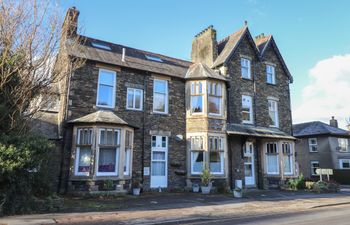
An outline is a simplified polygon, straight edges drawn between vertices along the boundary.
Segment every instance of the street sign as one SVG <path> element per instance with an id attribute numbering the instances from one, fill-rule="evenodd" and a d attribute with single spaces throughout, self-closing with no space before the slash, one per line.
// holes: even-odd
<path id="1" fill-rule="evenodd" d="M 318 175 L 322 175 L 320 174 L 325 175 L 333 175 L 333 169 L 324 169 L 318 168 L 320 169 L 316 169 L 316 174 Z"/>

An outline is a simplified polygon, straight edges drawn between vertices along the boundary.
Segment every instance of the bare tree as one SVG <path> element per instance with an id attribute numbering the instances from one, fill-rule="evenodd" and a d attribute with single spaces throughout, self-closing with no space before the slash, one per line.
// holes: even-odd
<path id="1" fill-rule="evenodd" d="M 57 4 L 51 0 L 0 0 L 0 132 L 7 132 L 15 130 L 19 132 L 25 132 L 25 122 L 38 112 L 51 98 L 50 96 L 56 91 L 55 86 L 68 75 L 69 71 L 79 66 L 84 62 L 81 60 L 72 60 L 66 52 L 66 47 L 74 48 L 80 43 L 79 37 L 76 33 L 76 24 L 72 24 L 68 22 L 63 22 L 62 14 Z M 73 17 L 78 15 L 70 15 L 66 15 Z"/>

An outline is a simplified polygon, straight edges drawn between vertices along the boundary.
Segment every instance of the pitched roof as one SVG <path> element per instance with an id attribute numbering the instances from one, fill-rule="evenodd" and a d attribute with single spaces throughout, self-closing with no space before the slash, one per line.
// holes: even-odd
<path id="1" fill-rule="evenodd" d="M 131 126 L 128 123 L 119 117 L 111 111 L 105 110 L 99 110 L 95 112 L 94 112 L 79 118 L 72 120 L 68 121 L 68 123 L 104 123 L 113 124 L 123 125 L 127 125 Z"/>
<path id="2" fill-rule="evenodd" d="M 252 43 L 257 54 L 258 54 L 258 50 L 250 34 L 249 30 L 247 26 L 245 26 L 232 34 L 218 42 L 218 56 L 214 62 L 212 68 L 214 68 L 223 64 L 227 61 L 234 52 L 241 41 L 246 34 L 247 34 L 249 39 Z"/>
<path id="3" fill-rule="evenodd" d="M 217 73 L 206 65 L 202 63 L 195 63 L 191 65 L 186 74 L 185 78 L 188 79 L 208 78 L 216 79 L 226 81 L 227 79 L 226 77 Z"/>
<path id="4" fill-rule="evenodd" d="M 187 61 L 166 56 L 129 47 L 83 36 L 80 36 L 81 44 L 74 48 L 70 47 L 68 43 L 67 49 L 69 54 L 73 56 L 110 64 L 120 66 L 143 70 L 155 73 L 167 75 L 182 78 L 184 78 L 188 67 L 193 63 Z M 125 49 L 125 61 L 122 60 L 123 48 Z"/>
<path id="5" fill-rule="evenodd" d="M 307 136 L 320 135 L 349 136 L 350 136 L 350 132 L 339 128 L 333 127 L 325 123 L 318 121 L 314 121 L 312 122 L 302 123 L 293 125 L 293 136 L 298 137 Z"/>
<path id="6" fill-rule="evenodd" d="M 266 50 L 269 45 L 271 45 L 275 51 L 277 55 L 277 56 L 281 63 L 283 68 L 285 71 L 291 83 L 293 82 L 293 78 L 282 56 L 276 44 L 272 35 L 268 35 L 263 37 L 257 38 L 256 37 L 255 42 L 260 53 L 260 57 L 263 57 Z"/>
<path id="7" fill-rule="evenodd" d="M 296 139 L 292 136 L 284 132 L 277 129 L 250 125 L 239 124 L 229 123 L 231 124 L 227 124 L 227 133 L 230 134 L 260 137 L 267 138 L 284 139 L 288 139 L 292 140 Z"/>

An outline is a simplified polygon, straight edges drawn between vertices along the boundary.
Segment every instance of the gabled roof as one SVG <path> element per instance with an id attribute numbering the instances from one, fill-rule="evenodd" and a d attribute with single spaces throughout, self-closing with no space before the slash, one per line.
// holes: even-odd
<path id="1" fill-rule="evenodd" d="M 322 135 L 339 136 L 349 136 L 350 138 L 350 134 L 349 131 L 334 127 L 322 122 L 318 121 L 314 121 L 312 122 L 302 123 L 293 125 L 293 136 L 297 137 L 308 136 Z"/>
<path id="2" fill-rule="evenodd" d="M 182 78 L 184 78 L 188 67 L 192 64 L 191 62 L 162 55 L 137 49 L 92 38 L 83 36 L 80 36 L 81 42 L 75 49 L 67 46 L 68 54 L 73 56 L 95 61 L 119 66 L 148 71 L 154 73 L 167 75 Z M 125 49 L 125 61 L 122 60 L 123 48 Z"/>
<path id="3" fill-rule="evenodd" d="M 79 118 L 69 121 L 67 122 L 70 123 L 101 123 L 110 124 L 123 125 L 127 125 L 131 126 L 128 123 L 119 117 L 111 111 L 105 110 L 99 110 L 95 112 L 94 112 Z"/>
<path id="4" fill-rule="evenodd" d="M 251 136 L 258 137 L 266 138 L 283 139 L 294 140 L 295 138 L 288 134 L 284 132 L 277 129 L 250 125 L 239 124 L 229 123 L 231 124 L 227 124 L 227 133 L 233 135 Z"/>
<path id="5" fill-rule="evenodd" d="M 239 45 L 240 43 L 247 34 L 248 38 L 248 39 L 252 44 L 254 50 L 259 56 L 259 52 L 251 35 L 247 26 L 245 25 L 244 27 L 227 37 L 218 42 L 218 56 L 214 62 L 212 68 L 218 67 L 219 66 L 227 62 L 231 56 L 235 51 Z"/>
<path id="6" fill-rule="evenodd" d="M 195 63 L 191 65 L 186 74 L 185 78 L 188 79 L 196 79 L 209 78 L 216 79 L 220 80 L 227 81 L 227 78 L 224 76 L 219 74 L 210 68 L 206 65 L 202 63 Z"/>
<path id="7" fill-rule="evenodd" d="M 293 82 L 293 78 L 282 56 L 276 44 L 272 35 L 267 35 L 269 36 L 261 37 L 255 40 L 256 45 L 259 50 L 261 59 L 263 57 L 265 52 L 266 52 L 267 47 L 270 45 L 272 46 L 277 56 L 281 63 L 283 68 L 288 76 L 291 83 Z"/>

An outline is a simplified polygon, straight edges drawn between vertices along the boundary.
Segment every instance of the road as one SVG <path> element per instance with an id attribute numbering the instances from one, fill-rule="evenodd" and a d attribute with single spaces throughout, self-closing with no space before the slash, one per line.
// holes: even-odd
<path id="1" fill-rule="evenodd" d="M 341 206 L 337 206 L 323 207 L 319 209 L 315 209 L 307 210 L 302 212 L 286 214 L 280 214 L 261 216 L 254 217 L 236 218 L 228 218 L 204 220 L 198 221 L 200 220 L 184 223 L 177 223 L 175 224 L 198 225 L 210 225 L 208 224 L 227 225 L 239 224 L 246 225 L 294 225 L 321 225 L 325 224 L 330 225 L 350 225 L 350 205 L 343 205 Z"/>

